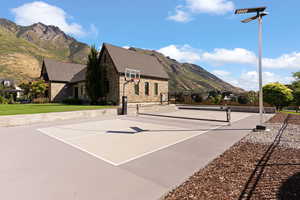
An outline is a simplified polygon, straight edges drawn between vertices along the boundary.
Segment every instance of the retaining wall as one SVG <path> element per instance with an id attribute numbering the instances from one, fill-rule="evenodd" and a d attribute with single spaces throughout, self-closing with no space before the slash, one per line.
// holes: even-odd
<path id="1" fill-rule="evenodd" d="M 0 116 L 0 127 L 7 126 L 15 126 L 26 125 L 30 124 L 48 122 L 62 120 L 81 119 L 85 119 L 98 117 L 107 116 L 116 116 L 117 114 L 117 110 L 118 109 L 114 108 L 113 109 L 109 109 L 89 110 L 80 111 L 60 112 L 47 113 L 35 114 L 15 115 L 5 116 Z"/>

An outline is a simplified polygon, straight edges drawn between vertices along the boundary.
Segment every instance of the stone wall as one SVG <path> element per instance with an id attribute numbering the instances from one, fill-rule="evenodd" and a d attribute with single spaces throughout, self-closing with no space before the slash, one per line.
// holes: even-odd
<path id="1" fill-rule="evenodd" d="M 103 51 L 103 52 L 101 56 L 101 63 L 102 65 L 106 65 L 107 69 L 107 74 L 109 89 L 108 87 L 107 101 L 115 104 L 119 104 L 118 99 L 119 101 L 119 74 L 116 70 L 114 66 L 113 62 L 109 55 L 106 51 Z"/>
<path id="2" fill-rule="evenodd" d="M 160 103 L 161 101 L 161 95 L 164 95 L 164 101 L 168 101 L 167 97 L 168 93 L 168 81 L 166 80 L 157 79 L 145 78 L 141 78 L 140 82 L 139 83 L 139 92 L 138 96 L 135 92 L 135 84 L 132 82 L 127 82 L 126 84 L 125 78 L 124 76 L 120 76 L 119 80 L 120 84 L 119 83 L 120 97 L 120 104 L 122 101 L 122 96 L 124 95 L 128 97 L 128 103 Z M 148 82 L 149 84 L 149 95 L 145 95 L 145 83 Z M 155 83 L 159 84 L 158 85 L 158 92 L 159 93 L 155 94 Z"/>
<path id="3" fill-rule="evenodd" d="M 50 101 L 53 102 L 57 102 L 61 101 L 66 98 L 68 98 L 71 94 L 71 88 L 65 83 L 60 83 L 50 82 L 49 86 L 49 90 L 50 94 L 49 93 Z"/>
<path id="4" fill-rule="evenodd" d="M 72 97 L 76 97 L 74 96 L 75 92 L 75 87 L 79 88 L 78 89 L 78 98 L 84 100 L 88 100 L 88 97 L 86 91 L 85 82 L 80 82 L 76 84 L 72 87 L 73 92 L 72 95 Z"/>

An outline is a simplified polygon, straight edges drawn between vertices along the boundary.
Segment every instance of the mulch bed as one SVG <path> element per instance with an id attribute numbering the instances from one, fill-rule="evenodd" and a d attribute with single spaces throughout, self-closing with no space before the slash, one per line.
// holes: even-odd
<path id="1" fill-rule="evenodd" d="M 244 139 L 233 146 L 204 168 L 197 172 L 181 185 L 167 194 L 164 198 L 166 200 L 196 200 L 201 199 L 205 200 L 230 199 L 284 199 L 293 200 L 300 199 L 300 148 L 288 148 L 274 144 L 266 144 L 250 142 Z M 286 119 L 282 114 L 275 116 L 269 121 L 277 123 L 280 120 L 284 121 Z M 300 123 L 300 118 L 296 117 L 297 120 L 293 119 L 292 122 Z"/>
<path id="2" fill-rule="evenodd" d="M 284 122 L 286 119 L 288 124 L 293 124 L 300 125 L 300 115 L 291 114 L 283 113 L 277 113 L 277 114 L 272 117 L 272 118 L 267 121 L 267 123 L 280 123 L 280 124 L 284 123 Z"/>

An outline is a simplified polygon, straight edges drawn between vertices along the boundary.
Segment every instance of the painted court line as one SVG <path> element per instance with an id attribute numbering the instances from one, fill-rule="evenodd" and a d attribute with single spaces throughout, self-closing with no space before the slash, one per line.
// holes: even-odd
<path id="1" fill-rule="evenodd" d="M 81 151 L 91 155 L 97 158 L 106 162 L 115 166 L 119 166 L 117 164 L 107 159 L 97 155 L 82 148 L 76 145 L 69 142 L 67 142 L 64 140 L 58 137 L 51 135 L 51 136 L 45 131 L 41 129 L 37 129 L 38 131 L 42 133 L 48 137 L 55 139 L 63 143 L 71 146 Z"/>
<path id="2" fill-rule="evenodd" d="M 71 146 L 81 151 L 91 155 L 110 164 L 115 166 L 119 166 L 121 165 L 137 159 L 153 153 L 169 147 L 177 144 L 182 142 L 193 138 L 200 135 L 208 132 L 209 131 L 223 127 L 225 125 L 220 125 L 222 126 L 218 126 L 211 128 L 207 129 L 206 131 L 202 131 L 196 134 L 179 140 L 173 143 L 168 144 L 155 149 L 141 154 L 133 157 L 124 161 L 116 163 L 103 157 L 89 151 L 79 146 L 72 143 L 66 141 L 56 136 L 50 135 L 45 131 L 41 129 L 36 129 L 45 135 L 51 138 L 53 138 L 61 142 Z"/>
<path id="3" fill-rule="evenodd" d="M 117 162 L 117 163 L 98 155 L 94 153 L 90 152 L 83 148 L 79 146 L 72 143 L 66 141 L 56 136 L 50 135 L 45 131 L 42 129 L 37 129 L 38 131 L 51 138 L 51 137 L 61 142 L 71 146 L 81 151 L 93 156 L 110 164 L 114 166 L 119 166 L 121 165 L 137 159 L 148 155 L 161 150 L 172 146 L 182 142 L 193 138 L 200 135 L 208 132 L 212 130 L 219 129 L 219 128 L 229 126 L 224 124 L 222 125 L 216 126 L 208 129 L 204 131 L 200 131 L 200 132 L 194 135 L 184 138 L 172 143 L 162 146 L 152 150 L 133 157 L 128 159 L 121 162 Z M 250 116 L 246 116 L 239 119 L 235 120 L 232 121 L 232 123 L 243 119 L 248 117 Z M 87 137 L 85 136 L 78 136 L 79 138 L 83 137 Z M 91 135 L 95 135 L 93 134 L 88 134 Z"/>

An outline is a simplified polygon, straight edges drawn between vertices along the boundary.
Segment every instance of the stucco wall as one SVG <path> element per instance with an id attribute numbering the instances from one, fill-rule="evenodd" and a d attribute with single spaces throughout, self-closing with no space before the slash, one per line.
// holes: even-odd
<path id="1" fill-rule="evenodd" d="M 139 83 L 139 95 L 135 94 L 134 82 L 130 82 L 126 83 L 125 87 L 122 85 L 126 82 L 124 76 L 120 76 L 120 86 L 119 84 L 120 92 L 120 102 L 122 102 L 122 97 L 124 93 L 124 95 L 128 97 L 128 103 L 145 103 L 149 102 L 153 103 L 160 102 L 161 100 L 161 94 L 165 95 L 165 101 L 167 101 L 168 87 L 168 81 L 166 80 L 155 79 L 145 78 L 141 78 L 140 82 Z M 149 95 L 145 95 L 145 82 L 149 82 Z M 156 96 L 155 93 L 155 83 L 158 83 L 158 93 Z M 123 92 L 123 86 L 125 90 L 123 94 Z"/>
<path id="2" fill-rule="evenodd" d="M 56 102 L 62 101 L 64 99 L 68 98 L 70 96 L 71 88 L 65 83 L 59 83 L 51 82 L 50 85 L 49 92 L 50 90 L 49 98 L 50 96 L 50 101 L 53 102 L 53 101 Z"/>

